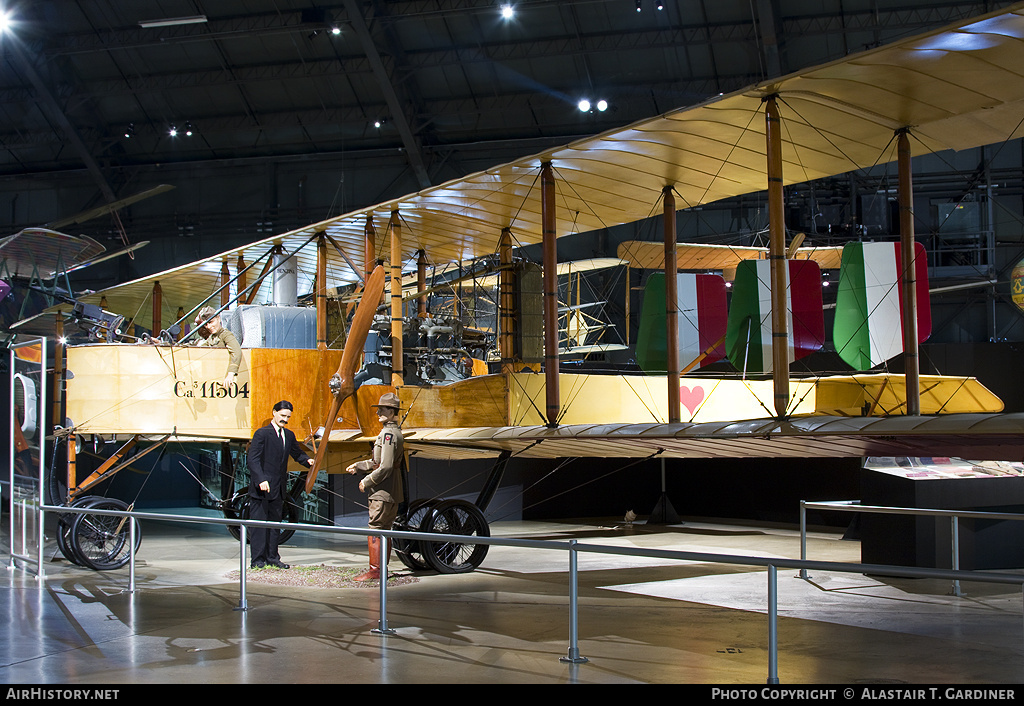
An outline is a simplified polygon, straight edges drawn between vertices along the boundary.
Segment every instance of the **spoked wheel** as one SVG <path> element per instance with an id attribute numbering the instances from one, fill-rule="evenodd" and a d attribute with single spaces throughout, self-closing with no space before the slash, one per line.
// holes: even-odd
<path id="1" fill-rule="evenodd" d="M 439 503 L 432 508 L 421 529 L 427 533 L 456 534 L 480 537 L 489 537 L 489 528 L 483 513 L 472 503 L 462 500 L 447 500 Z M 479 566 L 487 553 L 489 546 L 485 544 L 466 544 L 455 542 L 432 542 L 424 540 L 422 544 L 426 559 L 431 568 L 441 573 L 464 573 L 472 571 Z"/>
<path id="2" fill-rule="evenodd" d="M 70 540 L 73 522 L 79 515 L 69 513 L 60 516 L 57 524 L 56 539 L 58 548 L 67 560 L 77 565 L 84 565 L 83 561 L 76 553 Z M 100 496 L 89 495 L 79 497 L 70 503 L 70 507 L 87 507 L 94 503 L 105 499 Z"/>
<path id="3" fill-rule="evenodd" d="M 441 501 L 436 499 L 419 499 L 410 503 L 405 518 L 401 518 L 393 524 L 393 529 L 401 531 L 421 532 L 424 519 L 429 517 L 431 508 Z M 394 539 L 394 547 L 396 554 L 402 563 L 408 568 L 415 571 L 428 570 L 432 568 L 428 563 L 424 554 L 422 543 L 416 540 Z"/>
<path id="4" fill-rule="evenodd" d="M 83 564 L 95 570 L 111 570 L 121 568 L 129 562 L 132 550 L 137 551 L 141 541 L 141 530 L 136 520 L 128 518 L 88 513 L 77 514 L 72 521 L 68 538 L 70 547 Z M 120 500 L 109 498 L 102 498 L 87 507 L 92 510 L 128 510 L 128 505 Z M 136 522 L 135 529 L 136 540 L 134 550 L 129 543 L 130 530 L 129 521 Z"/>
<path id="5" fill-rule="evenodd" d="M 249 508 L 249 495 L 241 494 L 224 505 L 223 510 L 227 519 L 250 519 Z M 298 509 L 290 499 L 286 499 L 283 510 L 282 522 L 289 523 L 297 523 L 299 519 Z M 279 544 L 283 544 L 294 535 L 295 530 L 282 529 L 278 540 Z M 229 532 L 237 541 L 240 537 L 240 525 L 228 525 L 227 528 Z"/>

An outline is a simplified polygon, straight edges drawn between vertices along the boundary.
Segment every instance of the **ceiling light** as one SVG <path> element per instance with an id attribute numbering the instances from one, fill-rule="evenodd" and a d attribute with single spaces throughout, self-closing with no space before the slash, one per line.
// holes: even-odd
<path id="1" fill-rule="evenodd" d="M 193 132 L 193 128 L 190 122 L 187 122 L 185 126 L 185 132 L 186 136 L 192 136 Z"/>
<path id="2" fill-rule="evenodd" d="M 608 107 L 607 101 L 602 99 L 598 101 L 597 105 L 597 109 L 602 112 L 606 111 Z"/>
<path id="3" fill-rule="evenodd" d="M 134 124 L 132 123 L 125 128 L 124 137 L 129 139 L 134 136 Z"/>
<path id="4" fill-rule="evenodd" d="M 331 28 L 331 34 L 336 36 L 341 34 L 341 30 L 340 27 L 335 26 Z"/>
<path id="5" fill-rule="evenodd" d="M 507 20 L 510 19 L 514 16 L 515 12 L 514 7 L 510 4 L 503 4 L 501 7 L 501 17 Z"/>
<path id="6" fill-rule="evenodd" d="M 578 109 L 582 112 L 589 112 L 591 108 L 591 103 L 587 99 L 583 99 L 578 102 Z"/>
<path id="7" fill-rule="evenodd" d="M 373 124 L 375 128 L 379 129 L 380 128 L 381 128 L 384 122 L 383 120 L 379 119 L 375 120 Z"/>
<path id="8" fill-rule="evenodd" d="M 641 0 L 636 0 L 635 7 L 636 5 L 636 12 L 641 12 L 642 10 Z"/>
<path id="9" fill-rule="evenodd" d="M 656 8 L 659 12 L 660 11 L 664 9 L 664 3 L 659 1 L 660 2 L 656 2 Z"/>
<path id="10" fill-rule="evenodd" d="M 175 126 L 171 126 L 168 133 L 170 137 L 176 137 L 178 133 L 176 128 Z"/>
<path id="11" fill-rule="evenodd" d="M 12 26 L 12 22 L 11 13 L 7 11 L 2 11 L 4 12 L 0 12 L 0 33 L 5 33 L 10 30 Z"/>
<path id="12" fill-rule="evenodd" d="M 193 16 L 152 20 L 139 21 L 139 26 L 143 28 L 152 28 L 192 24 L 206 23 L 208 21 L 206 15 Z"/>

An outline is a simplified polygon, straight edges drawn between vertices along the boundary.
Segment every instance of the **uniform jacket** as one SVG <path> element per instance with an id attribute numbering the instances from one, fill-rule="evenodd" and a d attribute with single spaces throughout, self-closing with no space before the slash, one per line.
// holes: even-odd
<path id="1" fill-rule="evenodd" d="M 254 433 L 247 455 L 247 464 L 250 472 L 249 495 L 255 497 L 266 497 L 270 499 L 283 498 L 286 493 L 288 455 L 302 464 L 307 464 L 310 458 L 298 443 L 294 434 L 285 427 L 284 431 L 286 441 L 283 445 L 274 424 L 268 424 Z M 258 486 L 264 480 L 269 481 L 270 491 L 265 496 Z"/>
<path id="2" fill-rule="evenodd" d="M 404 441 L 401 429 L 396 422 L 388 422 L 375 439 L 372 458 L 355 463 L 357 470 L 368 472 L 364 484 L 368 498 L 388 502 L 401 503 L 404 499 L 404 493 L 401 470 L 404 459 Z"/>
<path id="3" fill-rule="evenodd" d="M 227 347 L 230 357 L 227 373 L 237 373 L 239 369 L 242 358 L 241 347 L 235 335 L 229 330 L 225 328 L 221 328 L 216 334 L 212 334 L 207 338 L 200 341 L 197 345 L 201 346 L 216 347 Z"/>

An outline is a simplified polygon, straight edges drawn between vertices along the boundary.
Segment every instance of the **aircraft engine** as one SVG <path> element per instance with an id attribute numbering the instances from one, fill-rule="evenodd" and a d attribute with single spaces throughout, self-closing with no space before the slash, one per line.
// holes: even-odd
<path id="1" fill-rule="evenodd" d="M 405 384 L 437 384 L 465 379 L 473 374 L 473 355 L 464 343 L 464 327 L 456 317 L 425 317 L 407 317 L 403 319 L 403 369 Z M 376 315 L 364 348 L 364 366 L 357 376 L 357 383 L 377 383 L 390 381 L 393 365 L 391 338 L 391 317 L 387 315 Z"/>

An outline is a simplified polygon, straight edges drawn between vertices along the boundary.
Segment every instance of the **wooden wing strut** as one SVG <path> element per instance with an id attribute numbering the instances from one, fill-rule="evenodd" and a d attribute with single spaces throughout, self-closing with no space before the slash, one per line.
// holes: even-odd
<path id="1" fill-rule="evenodd" d="M 383 295 L 385 275 L 383 266 L 378 265 L 366 280 L 362 297 L 353 317 L 338 370 L 331 379 L 330 384 L 333 400 L 324 425 L 324 430 L 316 454 L 313 465 L 307 474 L 305 488 L 306 493 L 311 492 L 326 453 L 330 434 L 342 405 L 346 399 L 355 393 L 354 378 L 369 330 L 378 306 Z"/>

